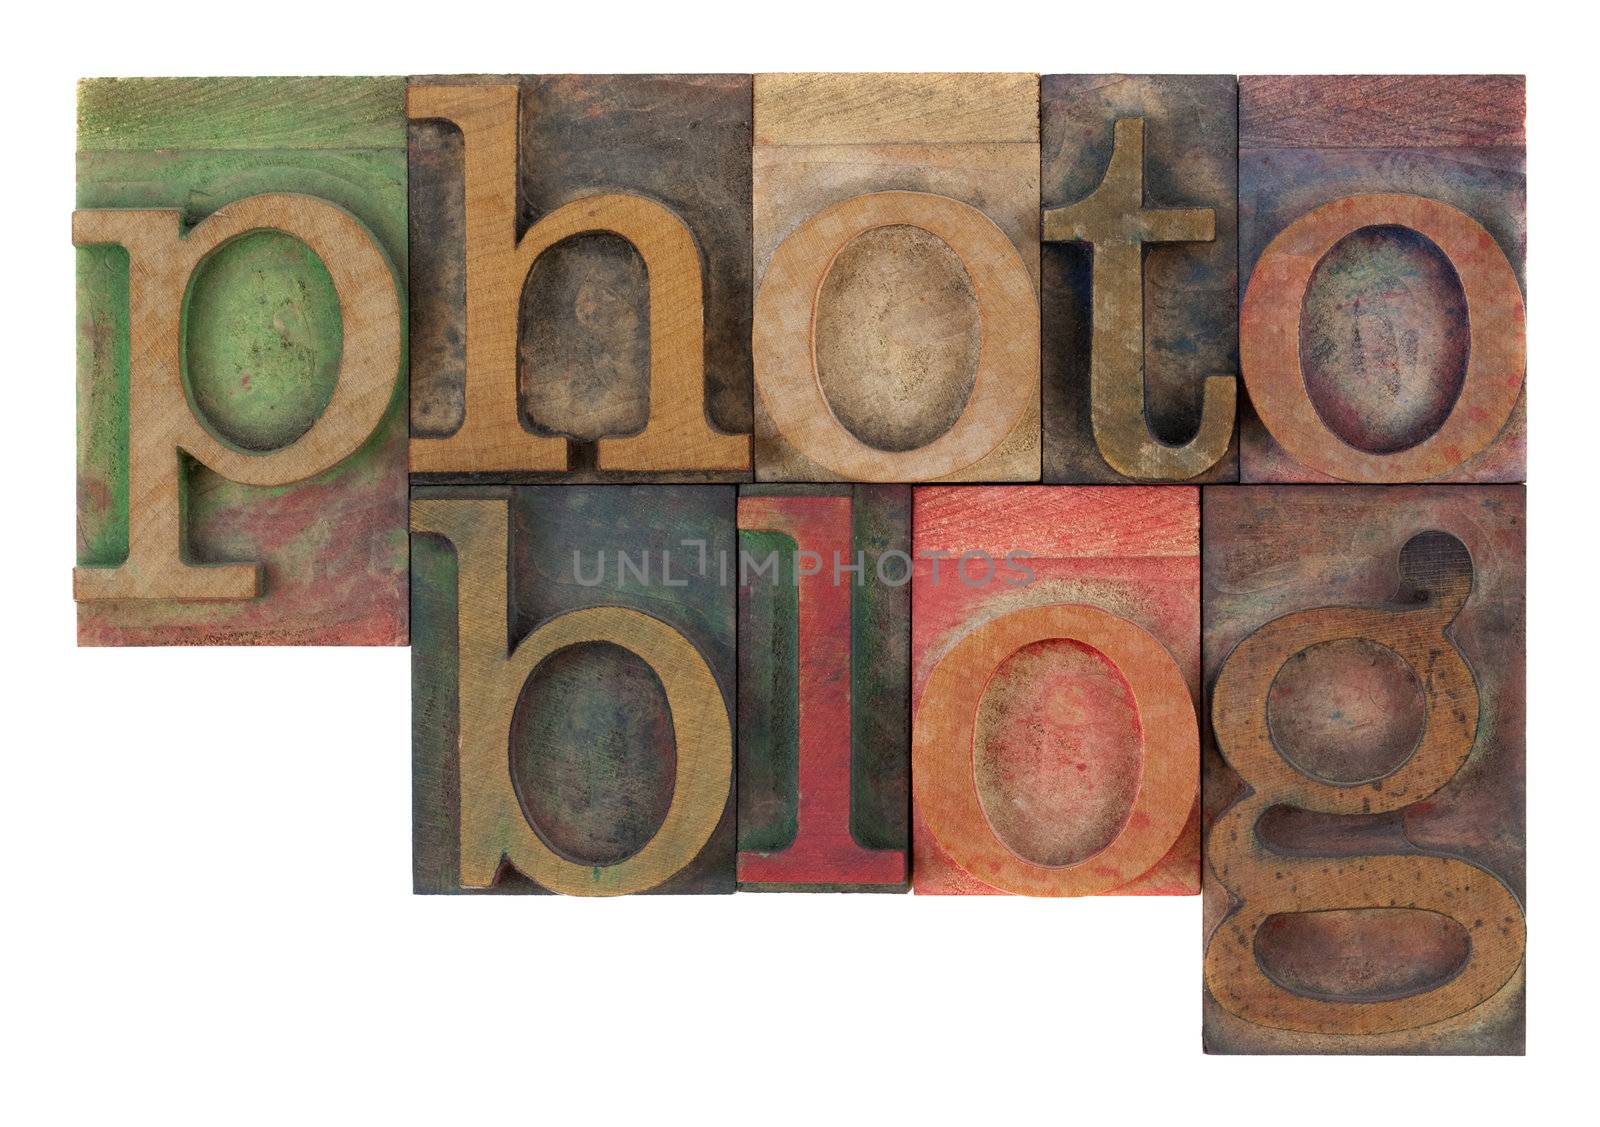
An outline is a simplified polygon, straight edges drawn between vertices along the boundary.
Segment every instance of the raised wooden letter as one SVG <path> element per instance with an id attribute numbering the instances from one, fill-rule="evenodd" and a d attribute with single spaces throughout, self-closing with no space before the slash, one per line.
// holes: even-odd
<path id="1" fill-rule="evenodd" d="M 260 594 L 259 571 L 255 564 L 195 565 L 185 561 L 180 453 L 237 484 L 278 487 L 302 481 L 339 463 L 367 440 L 392 397 L 401 357 L 401 326 L 396 281 L 385 255 L 354 217 L 330 204 L 305 196 L 258 194 L 221 208 L 184 237 L 178 210 L 99 210 L 74 213 L 74 246 L 118 245 L 129 254 L 130 361 L 128 491 L 138 510 L 130 515 L 128 558 L 114 568 L 78 567 L 73 576 L 78 601 L 130 599 L 250 599 Z M 192 409 L 183 381 L 183 318 L 189 283 L 204 260 L 228 242 L 256 231 L 276 231 L 292 236 L 309 248 L 327 270 L 339 302 L 343 343 L 329 404 L 301 437 L 271 451 L 256 452 L 219 442 Z"/>
<path id="2" fill-rule="evenodd" d="M 1199 891 L 1197 692 L 1199 671 L 1198 498 L 1194 488 L 925 488 L 916 490 L 914 527 L 917 559 L 913 595 L 913 888 L 919 893 L 1005 893 L 1062 897 L 1107 893 L 1192 894 Z"/>
<path id="3" fill-rule="evenodd" d="M 756 296 L 753 332 L 756 388 L 757 478 L 764 481 L 1032 481 L 1038 479 L 1038 81 L 1031 75 L 776 75 L 756 77 L 754 169 Z"/>
<path id="4" fill-rule="evenodd" d="M 651 891 L 733 891 L 733 741 L 726 686 L 732 680 L 734 589 L 719 582 L 719 563 L 732 550 L 732 489 L 715 487 L 619 487 L 611 490 L 573 486 L 512 489 L 511 500 L 461 488 L 420 489 L 412 506 L 417 537 L 414 699 L 417 814 L 416 884 L 419 891 L 497 890 L 606 895 Z"/>
<path id="5" fill-rule="evenodd" d="M 903 890 L 907 885 L 909 730 L 910 489 L 903 486 L 744 486 L 739 503 L 741 558 L 740 666 L 739 887 L 760 890 Z"/>
<path id="6" fill-rule="evenodd" d="M 1526 930 L 1516 886 L 1521 879 L 1521 487 L 1366 491 L 1348 488 L 1209 490 L 1206 499 L 1207 666 L 1214 671 L 1211 718 L 1217 752 L 1206 769 L 1207 845 L 1206 1046 L 1217 1052 L 1518 1052 L 1521 1044 L 1521 972 Z"/>
<path id="7" fill-rule="evenodd" d="M 1252 409 L 1241 428 L 1243 481 L 1391 483 L 1416 481 L 1517 482 L 1525 475 L 1524 302 L 1521 285 L 1525 240 L 1523 79 L 1482 76 L 1242 78 L 1240 86 L 1240 261 L 1249 278 L 1239 317 L 1242 367 Z"/>
<path id="8" fill-rule="evenodd" d="M 398 81 L 300 80 L 110 80 L 85 83 L 81 91 L 79 211 L 73 216 L 73 242 L 80 250 L 80 320 L 87 328 L 80 350 L 80 563 L 73 574 L 82 641 L 90 643 L 403 643 L 406 639 L 402 526 L 405 456 L 397 440 L 404 332 L 396 260 L 404 264 L 403 130 Z"/>
<path id="9" fill-rule="evenodd" d="M 1073 76 L 1046 76 L 1041 82 L 1041 188 L 1044 205 L 1044 478 L 1053 482 L 1226 480 L 1238 476 L 1233 448 L 1236 392 L 1236 88 L 1232 76 Z M 1204 206 L 1171 206 L 1180 199 Z"/>
<path id="10" fill-rule="evenodd" d="M 447 253 L 454 223 L 431 221 L 453 210 L 449 145 L 436 134 L 417 132 L 414 193 L 421 198 L 412 240 L 430 244 L 424 260 L 434 271 L 417 285 L 419 393 L 414 408 L 411 471 L 425 475 L 475 475 L 503 481 L 515 475 L 565 474 L 569 467 L 568 441 L 597 444 L 578 476 L 749 477 L 750 437 L 717 429 L 707 415 L 707 309 L 700 248 L 687 222 L 668 205 L 640 193 L 664 183 L 708 223 L 744 230 L 744 219 L 717 210 L 740 207 L 748 197 L 738 125 L 749 113 L 736 99 L 749 80 L 535 79 L 527 92 L 512 84 L 416 82 L 407 93 L 412 122 L 449 122 L 461 131 L 463 258 Z M 639 184 L 639 191 L 604 191 L 589 185 L 520 232 L 519 167 L 531 170 L 535 179 L 563 185 L 598 156 L 612 162 L 595 169 L 595 184 Z M 723 398 L 748 404 L 730 385 L 748 384 L 747 350 L 722 329 L 712 353 Z M 749 301 L 745 269 L 729 271 L 726 245 L 714 244 L 719 303 Z M 573 119 L 576 129 L 556 132 L 560 146 L 541 144 L 540 103 L 559 119 Z M 536 268 L 546 254 L 590 237 L 588 260 L 557 256 L 543 277 Z M 453 297 L 440 288 L 452 272 L 464 272 L 464 321 L 456 321 Z M 730 163 L 746 189 L 706 190 L 704 181 L 726 176 Z M 552 319 L 568 319 L 587 338 L 581 346 L 561 336 Z M 532 100 L 524 121 L 525 164 L 519 165 L 519 99 Z M 460 374 L 451 371 L 457 338 L 465 336 Z M 650 113 L 633 114 L 631 102 L 643 95 Z M 583 146 L 599 150 L 578 156 L 567 151 Z M 623 239 L 620 255 L 604 239 Z M 705 134 L 689 133 L 706 118 Z"/>

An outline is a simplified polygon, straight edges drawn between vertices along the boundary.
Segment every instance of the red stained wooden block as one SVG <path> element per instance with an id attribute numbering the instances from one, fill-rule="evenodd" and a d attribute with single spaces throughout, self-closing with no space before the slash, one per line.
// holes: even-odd
<path id="1" fill-rule="evenodd" d="M 913 889 L 932 894 L 1195 894 L 1199 888 L 1198 777 L 1199 604 L 1198 492 L 1190 487 L 922 487 L 915 492 L 912 615 L 913 727 Z"/>
<path id="2" fill-rule="evenodd" d="M 907 689 L 910 489 L 903 486 L 747 486 L 737 508 L 743 555 L 740 570 L 740 887 L 762 890 L 904 891 L 907 883 L 906 811 L 908 768 Z"/>

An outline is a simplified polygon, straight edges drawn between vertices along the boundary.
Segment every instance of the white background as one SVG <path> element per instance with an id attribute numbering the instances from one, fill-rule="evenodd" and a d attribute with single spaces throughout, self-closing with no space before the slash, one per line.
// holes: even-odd
<path id="1" fill-rule="evenodd" d="M 8 1122 L 479 1122 L 495 1111 L 536 1122 L 889 1120 L 1206 1122 L 1243 1116 L 1293 1124 L 1374 1119 L 1465 1125 L 1588 1105 L 1594 1034 L 1594 701 L 1595 325 L 1595 104 L 1591 38 L 1525 4 L 1188 4 L 828 4 L 777 0 L 710 11 L 687 4 L 388 4 L 366 11 L 278 0 L 177 6 L 73 3 L 10 11 L 0 80 L 6 91 L 3 425 L 4 769 L 0 805 L 6 872 L 0 1108 Z M 1527 72 L 1530 76 L 1530 943 L 1529 1057 L 1521 1059 L 1205 1058 L 1200 1051 L 1200 906 L 1197 898 L 1080 900 L 767 896 L 620 899 L 432 898 L 410 896 L 408 651 L 402 650 L 76 650 L 69 576 L 73 553 L 73 80 L 80 75 L 772 70 L 777 69 L 1254 72 Z"/>

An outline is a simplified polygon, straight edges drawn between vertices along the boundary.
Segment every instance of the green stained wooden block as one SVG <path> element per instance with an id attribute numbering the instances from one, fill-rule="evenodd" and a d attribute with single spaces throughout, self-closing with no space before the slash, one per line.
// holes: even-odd
<path id="1" fill-rule="evenodd" d="M 79 86 L 78 210 L 176 209 L 186 231 L 228 204 L 262 194 L 293 192 L 333 204 L 356 218 L 392 265 L 401 301 L 401 359 L 390 400 L 375 428 L 353 454 L 306 479 L 279 486 L 241 485 L 185 456 L 181 475 L 183 554 L 189 564 L 253 563 L 260 566 L 260 592 L 256 598 L 198 601 L 148 597 L 79 603 L 79 644 L 404 644 L 407 640 L 406 434 L 403 296 L 408 252 L 403 78 L 87 79 Z M 330 270 L 302 241 L 284 232 L 259 229 L 222 244 L 193 271 L 182 317 L 181 351 L 188 400 L 203 426 L 226 447 L 259 454 L 283 449 L 307 431 L 329 404 L 347 341 Z M 116 567 L 129 553 L 129 252 L 105 243 L 78 248 L 78 563 L 95 568 Z"/>

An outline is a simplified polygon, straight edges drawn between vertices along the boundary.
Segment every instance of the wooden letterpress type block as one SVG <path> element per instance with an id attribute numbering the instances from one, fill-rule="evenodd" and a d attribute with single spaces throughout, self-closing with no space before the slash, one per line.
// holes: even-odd
<path id="1" fill-rule="evenodd" d="M 733 486 L 417 486 L 412 500 L 413 574 L 414 885 L 418 892 L 556 892 L 581 895 L 733 892 L 735 879 L 734 780 L 735 586 L 724 570 L 735 549 Z"/>
<path id="2" fill-rule="evenodd" d="M 1206 825 L 1204 1041 L 1207 1052 L 1520 1054 L 1523 1034 L 1524 882 L 1524 490 L 1517 485 L 1360 487 L 1269 486 L 1207 488 L 1204 495 L 1204 649 L 1210 720 L 1203 770 Z"/>
<path id="3" fill-rule="evenodd" d="M 1241 479 L 1250 482 L 1513 482 L 1525 479 L 1525 214 L 1524 79 L 1504 76 L 1241 77 L 1240 84 L 1240 267 L 1245 286 L 1240 315 L 1241 361 L 1250 407 L 1241 422 Z"/>
<path id="4" fill-rule="evenodd" d="M 738 514 L 740 548 L 739 689 L 739 884 L 742 890 L 904 891 L 908 879 L 910 550 L 911 490 L 906 486 L 753 486 L 741 486 Z"/>
<path id="5" fill-rule="evenodd" d="M 754 206 L 756 441 L 758 481 L 1037 481 L 1039 476 L 1038 273 L 1038 86 L 1036 76 L 1020 74 L 770 74 L 755 76 Z"/>
<path id="6" fill-rule="evenodd" d="M 406 261 L 404 82 L 399 79 L 93 79 L 80 84 L 76 214 L 78 330 L 78 565 L 74 574 L 79 644 L 404 644 L 407 639 L 403 285 Z"/>
<path id="7" fill-rule="evenodd" d="M 921 894 L 1193 894 L 1199 891 L 1198 697 L 1200 668 L 1198 491 L 1193 487 L 1032 487 L 921 487 L 915 491 L 912 617 L 913 725 L 913 890 Z"/>
<path id="8" fill-rule="evenodd" d="M 1052 75 L 1041 78 L 1043 480 L 1062 483 L 1237 480 L 1237 90 L 1233 76 Z"/>
<path id="9" fill-rule="evenodd" d="M 411 469 L 421 481 L 749 481 L 751 468 L 750 215 L 751 79 L 747 76 L 566 75 L 501 78 L 414 78 L 409 87 L 413 369 Z"/>

